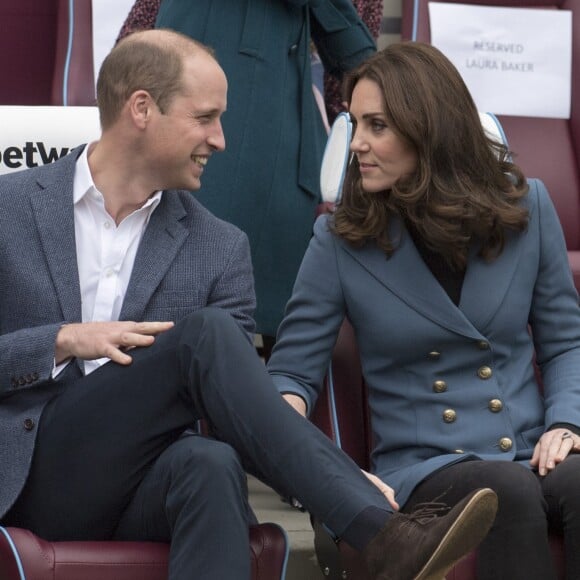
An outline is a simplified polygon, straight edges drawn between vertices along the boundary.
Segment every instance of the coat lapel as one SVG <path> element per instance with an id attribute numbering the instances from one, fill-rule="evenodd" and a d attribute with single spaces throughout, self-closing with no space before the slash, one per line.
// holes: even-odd
<path id="1" fill-rule="evenodd" d="M 484 333 L 489 326 L 501 305 L 513 279 L 522 249 L 524 236 L 513 232 L 508 232 L 504 249 L 498 257 L 490 262 L 485 261 L 477 255 L 477 249 L 472 249 L 464 281 L 459 307 L 474 326 Z"/>
<path id="2" fill-rule="evenodd" d="M 31 194 L 30 199 L 44 254 L 61 307 L 64 321 L 81 321 L 82 317 L 79 278 L 76 254 L 73 201 L 73 188 L 74 172 L 77 155 L 70 155 L 48 169 L 43 178 L 38 182 L 43 191 L 36 191 Z"/>
<path id="3" fill-rule="evenodd" d="M 459 309 L 451 300 L 425 264 L 408 233 L 400 221 L 394 220 L 392 228 L 393 237 L 400 240 L 398 248 L 388 260 L 375 245 L 368 245 L 360 249 L 353 248 L 347 244 L 343 245 L 344 249 L 374 277 L 411 308 L 438 325 L 454 332 L 476 340 L 482 340 L 485 329 L 501 304 L 513 277 L 518 258 L 520 245 L 518 236 L 511 236 L 502 255 L 489 264 L 476 256 L 476 249 L 472 250 L 463 286 Z"/>
<path id="4" fill-rule="evenodd" d="M 138 250 L 129 284 L 120 315 L 121 320 L 141 320 L 147 305 L 188 235 L 190 231 L 179 221 L 186 215 L 186 211 L 176 192 L 168 191 L 163 193 L 160 203 L 152 215 Z"/>

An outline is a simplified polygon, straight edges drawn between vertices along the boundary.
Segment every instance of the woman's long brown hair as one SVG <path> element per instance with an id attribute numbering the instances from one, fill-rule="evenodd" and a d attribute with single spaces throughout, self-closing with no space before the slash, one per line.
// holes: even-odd
<path id="1" fill-rule="evenodd" d="M 356 246 L 373 239 L 389 257 L 396 249 L 396 241 L 391 238 L 389 227 L 392 215 L 398 216 L 422 238 L 427 247 L 443 256 L 450 265 L 457 269 L 465 269 L 470 243 L 479 243 L 479 254 L 489 261 L 500 254 L 504 246 L 507 230 L 524 231 L 528 222 L 528 212 L 520 201 L 527 193 L 528 187 L 522 172 L 511 160 L 511 154 L 505 146 L 490 139 L 484 131 L 474 101 L 454 65 L 435 47 L 424 43 L 404 42 L 390 45 L 357 68 L 345 81 L 345 100 L 350 103 L 354 88 L 360 79 L 369 79 L 379 85 L 383 98 L 384 112 L 390 127 L 416 151 L 417 165 L 415 173 L 401 179 L 389 190 L 379 193 L 364 192 L 356 156 L 351 163 L 345 179 L 343 199 L 337 207 L 331 227 L 335 233 Z"/>

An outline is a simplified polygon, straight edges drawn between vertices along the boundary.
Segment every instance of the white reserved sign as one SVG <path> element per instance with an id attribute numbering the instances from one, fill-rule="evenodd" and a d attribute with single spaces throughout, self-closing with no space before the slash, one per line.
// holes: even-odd
<path id="1" fill-rule="evenodd" d="M 64 155 L 78 145 L 99 139 L 100 133 L 100 126 L 97 107 L 27 106 L 0 106 L 0 175 L 53 162 Z"/>
<path id="2" fill-rule="evenodd" d="M 472 94 L 478 109 L 505 115 L 569 118 L 571 105 L 572 19 L 570 11 L 560 10 L 492 7 L 429 2 L 429 13 L 431 32 L 431 43 L 441 50 L 457 67 Z"/>
<path id="3" fill-rule="evenodd" d="M 135 0 L 92 0 L 92 18 L 93 40 L 93 60 L 95 83 L 103 60 L 108 54 L 114 46 L 120 31 L 133 5 Z"/>

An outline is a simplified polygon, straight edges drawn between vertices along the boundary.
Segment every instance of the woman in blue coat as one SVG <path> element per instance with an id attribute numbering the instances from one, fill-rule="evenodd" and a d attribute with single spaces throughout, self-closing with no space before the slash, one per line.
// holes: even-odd
<path id="1" fill-rule="evenodd" d="M 204 185 L 196 197 L 211 211 L 219 217 L 235 224 L 247 233 L 250 241 L 256 284 L 257 308 L 255 317 L 258 332 L 270 336 L 276 333 L 299 266 L 310 237 L 320 197 L 319 174 L 326 132 L 312 89 L 310 43 L 313 38 L 326 69 L 339 75 L 353 68 L 376 50 L 374 40 L 349 0 L 163 0 L 159 7 L 159 0 L 137 0 L 122 34 L 145 22 L 158 9 L 156 26 L 182 32 L 212 47 L 229 81 L 228 110 L 222 119 L 227 148 L 204 172 Z"/>
<path id="2" fill-rule="evenodd" d="M 368 389 L 374 442 L 372 469 L 376 484 L 390 490 L 404 512 L 434 497 L 451 505 L 476 486 L 493 488 L 500 498 L 497 520 L 478 551 L 478 579 L 555 579 L 547 537 L 548 525 L 564 534 L 568 580 L 580 578 L 580 390 L 580 310 L 567 259 L 563 234 L 548 192 L 539 180 L 526 180 L 504 146 L 490 140 L 483 131 L 475 105 L 455 67 L 434 47 L 417 43 L 394 44 L 372 58 L 350 76 L 345 87 L 354 128 L 351 150 L 355 155 L 347 173 L 343 200 L 332 216 L 320 218 L 302 264 L 268 369 L 279 389 L 296 409 L 307 415 L 317 398 L 341 321 L 346 315 L 354 327 Z M 532 362 L 535 355 L 542 379 L 543 395 L 539 389 Z"/>

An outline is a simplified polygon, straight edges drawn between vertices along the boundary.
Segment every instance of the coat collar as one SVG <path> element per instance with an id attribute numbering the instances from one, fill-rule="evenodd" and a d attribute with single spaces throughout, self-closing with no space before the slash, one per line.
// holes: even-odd
<path id="1" fill-rule="evenodd" d="M 74 166 L 82 147 L 57 162 L 45 168 L 37 181 L 41 191 L 36 190 L 29 194 L 39 234 L 53 282 L 60 302 L 64 321 L 80 321 L 82 316 L 80 288 L 76 252 L 73 199 Z M 153 293 L 165 275 L 179 249 L 189 234 L 189 230 L 181 222 L 187 212 L 177 192 L 169 191 L 164 193 L 160 203 L 152 215 L 138 250 L 129 284 L 119 319 L 140 320 Z"/>
<path id="2" fill-rule="evenodd" d="M 488 263 L 478 256 L 475 247 L 471 250 L 462 289 L 459 307 L 454 304 L 424 262 L 405 227 L 400 220 L 395 219 L 392 226 L 393 238 L 399 240 L 399 246 L 389 259 L 372 243 L 360 248 L 355 248 L 346 243 L 341 246 L 374 277 L 408 306 L 442 327 L 475 340 L 482 340 L 490 324 L 501 304 L 513 278 L 521 249 L 523 236 L 508 235 L 504 250 L 498 258 Z"/>

